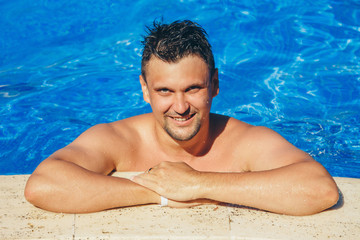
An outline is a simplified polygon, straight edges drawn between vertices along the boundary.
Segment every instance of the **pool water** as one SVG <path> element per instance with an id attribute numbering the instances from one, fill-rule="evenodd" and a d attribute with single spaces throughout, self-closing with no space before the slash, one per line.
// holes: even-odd
<path id="1" fill-rule="evenodd" d="M 212 111 L 231 116 L 251 124 L 267 126 L 277 131 L 296 146 L 308 152 L 326 167 L 333 176 L 360 177 L 360 115 L 360 3 L 355 0 L 333 1 L 329 0 L 295 1 L 255 1 L 251 0 L 239 1 L 192 0 L 164 1 L 147 0 L 135 1 L 95 1 L 14 0 L 0 2 L 0 174 L 27 174 L 32 172 L 41 161 L 54 151 L 68 144 L 82 132 L 91 126 L 100 123 L 113 121 L 151 111 L 150 107 L 143 101 L 138 78 L 140 71 L 141 37 L 145 32 L 145 25 L 151 24 L 154 19 L 163 19 L 166 23 L 179 19 L 190 19 L 196 21 L 206 29 L 213 47 L 216 62 L 220 75 L 220 93 L 214 100 Z"/>

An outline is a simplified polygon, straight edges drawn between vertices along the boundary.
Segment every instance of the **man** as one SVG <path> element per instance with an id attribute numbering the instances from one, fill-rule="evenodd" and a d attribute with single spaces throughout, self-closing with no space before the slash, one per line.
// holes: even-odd
<path id="1" fill-rule="evenodd" d="M 26 199 L 37 206 L 54 212 L 90 212 L 119 207 L 146 204 L 165 204 L 171 207 L 188 207 L 200 204 L 223 202 L 248 206 L 278 213 L 296 215 L 314 214 L 332 206 L 338 201 L 338 191 L 335 182 L 325 169 L 306 153 L 296 148 L 275 132 L 265 127 L 255 127 L 230 117 L 210 113 L 212 100 L 219 92 L 218 71 L 215 67 L 211 47 L 207 41 L 205 31 L 198 25 L 190 21 L 183 21 L 170 24 L 155 24 L 145 39 L 140 79 L 144 100 L 151 105 L 153 112 L 106 124 L 97 125 L 86 131 L 73 142 L 64 148 L 57 151 L 42 162 L 29 179 L 25 191 Z M 128 179 L 109 176 L 112 171 L 129 172 L 142 171 L 143 173 Z"/>

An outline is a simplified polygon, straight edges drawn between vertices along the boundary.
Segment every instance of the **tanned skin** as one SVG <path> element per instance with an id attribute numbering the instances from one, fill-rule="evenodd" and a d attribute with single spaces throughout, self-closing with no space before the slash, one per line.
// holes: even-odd
<path id="1" fill-rule="evenodd" d="M 120 207 L 147 204 L 159 204 L 161 195 L 169 199 L 169 207 L 190 207 L 195 205 L 222 202 L 243 205 L 277 213 L 293 215 L 307 215 L 320 212 L 336 204 L 339 196 L 336 184 L 325 168 L 306 153 L 292 145 L 277 133 L 265 127 L 256 127 L 230 117 L 210 113 L 212 99 L 218 94 L 219 90 L 217 69 L 212 75 L 203 59 L 195 55 L 189 55 L 174 63 L 165 62 L 153 56 L 146 67 L 146 80 L 140 75 L 140 81 L 145 101 L 151 105 L 153 112 L 110 123 L 97 125 L 87 130 L 66 147 L 57 151 L 42 162 L 28 180 L 25 191 L 26 198 L 35 205 L 48 211 L 75 213 L 93 212 Z M 128 172 L 144 172 L 129 180 L 108 175 L 113 171 Z"/>

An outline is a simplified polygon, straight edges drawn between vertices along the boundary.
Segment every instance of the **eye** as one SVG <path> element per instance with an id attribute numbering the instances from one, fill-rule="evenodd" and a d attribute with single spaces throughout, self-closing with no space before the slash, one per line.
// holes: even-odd
<path id="1" fill-rule="evenodd" d="M 166 95 L 170 94 L 170 90 L 166 88 L 163 88 L 155 90 L 161 95 Z"/>
<path id="2" fill-rule="evenodd" d="M 192 86 L 188 88 L 187 87 L 186 92 L 192 93 L 195 93 L 199 91 L 201 88 L 200 86 Z"/>

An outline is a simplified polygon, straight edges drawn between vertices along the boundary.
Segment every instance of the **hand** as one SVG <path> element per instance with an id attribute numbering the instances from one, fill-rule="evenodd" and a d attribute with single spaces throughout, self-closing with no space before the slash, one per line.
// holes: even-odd
<path id="1" fill-rule="evenodd" d="M 163 162 L 158 165 L 152 168 L 146 172 L 133 177 L 131 180 L 134 182 L 152 190 L 160 195 L 172 200 L 184 202 L 185 201 L 191 201 L 196 199 L 201 198 L 201 179 L 200 181 L 201 172 L 195 170 L 185 163 L 181 162 Z"/>

